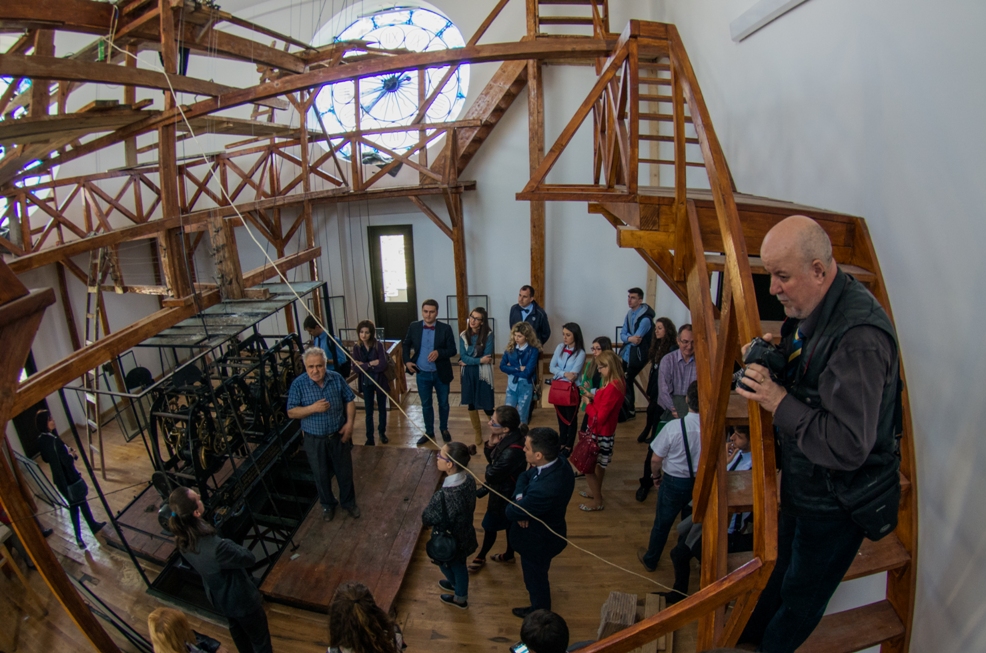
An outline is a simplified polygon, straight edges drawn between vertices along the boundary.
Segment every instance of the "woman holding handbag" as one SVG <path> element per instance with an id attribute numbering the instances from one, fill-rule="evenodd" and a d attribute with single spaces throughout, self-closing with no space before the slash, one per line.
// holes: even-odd
<path id="1" fill-rule="evenodd" d="M 601 386 L 602 378 L 597 366 L 597 358 L 604 351 L 612 351 L 612 340 L 604 335 L 593 340 L 589 350 L 579 379 L 580 391 L 583 398 L 587 395 L 594 395 Z M 583 414 L 581 430 L 585 431 L 587 427 L 587 417 Z M 583 401 L 583 409 L 588 404 Z"/>
<path id="2" fill-rule="evenodd" d="M 501 358 L 500 369 L 508 376 L 508 380 L 505 403 L 517 408 L 523 423 L 528 423 L 537 375 L 537 369 L 541 344 L 536 335 L 532 326 L 526 322 L 518 322 L 512 326 L 510 342 Z"/>
<path id="3" fill-rule="evenodd" d="M 580 403 L 580 395 L 578 383 L 579 376 L 585 363 L 586 356 L 581 328 L 577 323 L 571 322 L 562 326 L 563 342 L 557 346 L 551 359 L 549 369 L 553 376 L 548 401 L 554 405 L 558 419 L 561 450 L 561 455 L 567 458 L 574 444 L 578 428 L 577 416 Z"/>
<path id="4" fill-rule="evenodd" d="M 437 468 L 447 475 L 441 488 L 435 493 L 422 514 L 423 525 L 433 527 L 432 538 L 451 538 L 456 546 L 447 554 L 447 559 L 434 559 L 446 577 L 438 582 L 440 587 L 450 593 L 440 595 L 440 600 L 449 605 L 464 609 L 468 607 L 467 598 L 469 580 L 466 559 L 478 546 L 473 519 L 476 502 L 476 485 L 472 476 L 466 471 L 470 458 L 468 447 L 461 442 L 449 442 L 437 453 Z M 429 555 L 433 555 L 432 542 L 429 542 Z"/>
<path id="5" fill-rule="evenodd" d="M 64 443 L 57 435 L 55 422 L 48 410 L 41 409 L 36 415 L 36 427 L 40 433 L 39 446 L 42 459 L 49 464 L 53 482 L 68 504 L 78 549 L 86 549 L 86 544 L 82 537 L 80 519 L 80 514 L 85 520 L 92 534 L 95 535 L 105 526 L 105 522 L 96 522 L 87 501 L 88 487 L 73 463 L 78 459 L 78 454 Z"/>
<path id="6" fill-rule="evenodd" d="M 479 410 L 483 410 L 488 419 L 493 415 L 494 403 L 493 374 L 492 362 L 493 358 L 493 338 L 488 322 L 486 309 L 477 306 L 470 313 L 468 320 L 468 328 L 459 334 L 459 344 L 461 376 L 461 403 L 467 405 L 475 439 L 474 445 L 470 446 L 470 454 L 475 455 L 484 442 Z"/>
<path id="7" fill-rule="evenodd" d="M 358 340 L 353 349 L 353 356 L 356 366 L 363 372 L 358 377 L 361 392 L 363 396 L 366 414 L 366 445 L 370 446 L 374 445 L 374 433 L 373 414 L 375 397 L 379 408 L 379 437 L 382 444 L 389 443 L 386 435 L 387 417 L 387 393 L 385 389 L 390 387 L 387 373 L 389 358 L 383 344 L 376 339 L 376 329 L 373 321 L 363 320 L 357 326 Z"/>
<path id="8" fill-rule="evenodd" d="M 483 520 L 484 537 L 481 550 L 468 566 L 470 573 L 477 573 L 485 564 L 487 555 L 497 539 L 498 531 L 507 530 L 510 523 L 506 516 L 507 501 L 502 497 L 508 497 L 512 494 L 518 477 L 527 469 L 528 463 L 523 449 L 528 427 L 521 423 L 519 414 L 513 406 L 498 406 L 490 422 L 492 434 L 484 452 L 488 462 L 485 473 L 485 486 L 477 490 L 477 499 L 489 494 L 486 513 Z M 513 562 L 515 557 L 508 533 L 506 552 L 491 556 L 495 562 Z"/>
<path id="9" fill-rule="evenodd" d="M 578 505 L 581 510 L 589 512 L 603 510 L 604 506 L 601 488 L 606 468 L 611 461 L 619 412 L 623 402 L 624 390 L 624 375 L 620 359 L 611 351 L 605 351 L 596 356 L 596 364 L 601 376 L 602 386 L 595 394 L 587 397 L 588 404 L 586 410 L 591 436 L 599 447 L 596 469 L 584 471 L 590 490 L 579 494 L 595 502 Z"/>

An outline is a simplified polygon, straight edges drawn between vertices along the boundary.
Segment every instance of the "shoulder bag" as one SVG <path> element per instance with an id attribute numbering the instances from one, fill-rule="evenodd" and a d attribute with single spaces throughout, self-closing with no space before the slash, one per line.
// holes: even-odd
<path id="1" fill-rule="evenodd" d="M 450 529 L 444 491 L 439 490 L 442 509 L 442 523 L 433 526 L 430 540 L 426 543 L 426 553 L 434 564 L 448 563 L 455 559 L 458 549 L 458 544 Z"/>
<path id="2" fill-rule="evenodd" d="M 78 505 L 84 502 L 88 494 L 88 488 L 85 482 L 81 477 L 79 479 L 67 487 L 67 494 L 66 498 L 70 506 Z"/>
<path id="3" fill-rule="evenodd" d="M 551 405 L 568 407 L 579 405 L 581 400 L 578 386 L 575 382 L 564 379 L 553 379 L 550 384 L 548 401 Z"/>
<path id="4" fill-rule="evenodd" d="M 579 432 L 577 441 L 569 457 L 571 463 L 581 474 L 590 474 L 594 472 L 597 462 L 599 451 L 599 446 L 595 436 L 591 433 L 596 421 L 594 419 L 592 424 L 587 426 L 587 428 Z"/>
<path id="5" fill-rule="evenodd" d="M 840 504 L 849 514 L 853 522 L 862 529 L 866 538 L 875 541 L 881 539 L 896 528 L 898 521 L 898 512 L 901 495 L 901 489 L 899 471 L 899 460 L 895 458 L 893 464 L 879 470 L 863 470 L 859 472 L 851 485 L 833 482 L 831 473 L 826 470 L 826 481 L 830 490 Z"/>

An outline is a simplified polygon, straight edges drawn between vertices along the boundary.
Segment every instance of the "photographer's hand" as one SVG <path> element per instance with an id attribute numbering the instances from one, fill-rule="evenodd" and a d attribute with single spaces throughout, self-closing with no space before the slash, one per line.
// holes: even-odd
<path id="1" fill-rule="evenodd" d="M 748 351 L 752 343 L 746 343 L 741 349 L 742 358 L 745 359 Z M 769 343 L 773 343 L 773 334 L 769 333 L 765 333 L 762 337 L 763 340 Z"/>
<path id="2" fill-rule="evenodd" d="M 746 385 L 754 389 L 754 392 L 750 392 L 737 385 L 736 392 L 744 398 L 755 401 L 768 411 L 774 413 L 780 403 L 787 394 L 786 389 L 773 381 L 770 377 L 769 371 L 763 366 L 756 363 L 752 363 L 746 367 L 744 375 Z"/>

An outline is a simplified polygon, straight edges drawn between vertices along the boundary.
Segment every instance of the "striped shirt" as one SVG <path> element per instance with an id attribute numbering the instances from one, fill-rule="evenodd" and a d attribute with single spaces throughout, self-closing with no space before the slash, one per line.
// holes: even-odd
<path id="1" fill-rule="evenodd" d="M 287 406 L 288 410 L 299 407 L 308 407 L 323 398 L 330 403 L 330 409 L 321 413 L 314 413 L 301 419 L 301 428 L 306 433 L 314 435 L 325 436 L 337 433 L 346 422 L 345 404 L 354 401 L 355 395 L 342 376 L 335 372 L 327 370 L 321 387 L 312 381 L 306 372 L 301 374 L 293 381 L 289 391 Z"/>

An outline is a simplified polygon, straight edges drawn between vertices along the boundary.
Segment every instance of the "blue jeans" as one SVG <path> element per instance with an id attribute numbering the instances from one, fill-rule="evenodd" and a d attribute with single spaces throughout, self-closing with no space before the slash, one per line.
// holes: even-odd
<path id="1" fill-rule="evenodd" d="M 440 564 L 439 566 L 449 583 L 451 583 L 454 589 L 454 597 L 457 602 L 461 603 L 466 601 L 468 594 L 469 576 L 465 559 Z"/>
<path id="2" fill-rule="evenodd" d="M 694 483 L 694 479 L 688 478 L 680 478 L 664 474 L 659 489 L 655 520 L 651 532 L 648 548 L 643 560 L 648 567 L 656 567 L 663 553 L 670 532 L 675 519 L 681 511 L 691 500 Z"/>
<path id="3" fill-rule="evenodd" d="M 439 408 L 440 432 L 448 430 L 449 404 L 449 384 L 443 383 L 439 380 L 437 372 L 426 372 L 418 371 L 417 376 L 417 387 L 422 406 L 422 416 L 426 434 L 434 437 L 434 408 L 432 402 L 432 391 L 437 393 Z"/>
<path id="4" fill-rule="evenodd" d="M 506 391 L 505 404 L 516 408 L 521 418 L 522 422 L 526 423 L 529 412 L 533 394 L 533 386 L 529 381 L 521 379 L 517 379 L 515 383 L 508 383 Z"/>
<path id="5" fill-rule="evenodd" d="M 740 640 L 757 644 L 764 653 L 793 653 L 808 637 L 819 623 L 831 597 L 855 558 L 864 537 L 861 529 L 847 517 L 833 520 L 825 520 L 791 516 L 782 510 L 779 518 L 777 563 Z"/>

